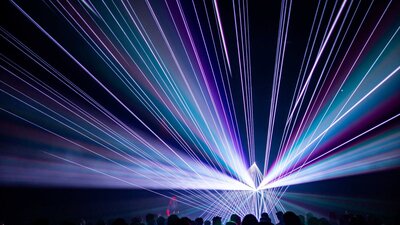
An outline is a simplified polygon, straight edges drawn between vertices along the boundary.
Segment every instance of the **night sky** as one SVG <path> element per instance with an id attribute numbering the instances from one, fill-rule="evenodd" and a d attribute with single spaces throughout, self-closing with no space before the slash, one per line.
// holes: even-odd
<path id="1" fill-rule="evenodd" d="M 41 126 L 86 146 L 91 146 L 99 152 L 107 152 L 104 148 L 78 133 L 69 130 L 12 98 L 7 93 L 15 94 L 19 91 L 68 117 L 66 110 L 57 107 L 18 79 L 18 70 L 10 62 L 31 73 L 33 77 L 58 91 L 62 96 L 85 109 L 93 109 L 90 104 L 10 43 L 11 35 L 33 51 L 122 122 L 158 145 L 148 128 L 152 129 L 162 140 L 182 154 L 187 154 L 178 141 L 150 114 L 148 109 L 116 79 L 115 73 L 86 41 L 90 39 L 77 32 L 55 6 L 69 6 L 69 0 L 58 3 L 44 1 L 1 1 L 0 74 L 0 173 L 0 220 L 25 222 L 40 217 L 47 217 L 53 220 L 88 218 L 93 219 L 102 218 L 106 219 L 119 216 L 129 218 L 151 212 L 163 215 L 168 205 L 169 199 L 148 191 L 130 187 L 104 177 L 55 159 L 43 152 L 54 154 L 92 166 L 96 165 L 96 159 L 81 148 L 76 148 L 58 136 L 50 134 L 20 118 L 36 121 Z M 299 204 L 307 210 L 319 215 L 327 215 L 329 211 L 343 212 L 347 210 L 362 213 L 375 213 L 391 222 L 397 220 L 400 207 L 400 152 L 399 140 L 394 139 L 384 139 L 385 135 L 399 136 L 400 120 L 397 116 L 400 112 L 400 74 L 397 70 L 389 82 L 355 112 L 318 143 L 317 151 L 309 156 L 315 157 L 330 149 L 392 117 L 397 117 L 373 131 L 316 160 L 320 165 L 340 153 L 381 140 L 390 146 L 372 152 L 383 164 L 372 164 L 353 174 L 335 175 L 322 179 L 290 185 L 286 201 L 298 201 L 290 198 L 290 194 L 302 194 L 304 201 Z M 385 11 L 390 1 L 376 1 L 372 6 L 367 17 L 363 17 L 370 7 L 370 1 L 349 1 L 345 7 L 348 13 L 343 26 L 348 29 L 345 37 L 337 31 L 345 15 L 339 17 L 338 24 L 327 44 L 304 96 L 304 104 L 298 110 L 299 120 L 307 115 L 318 116 L 320 112 L 306 109 L 308 103 L 319 103 L 330 104 L 329 100 L 315 99 L 312 95 L 314 89 L 327 93 L 328 99 L 332 97 L 368 38 L 378 20 L 382 18 L 362 56 L 349 77 L 350 82 L 357 83 L 359 74 L 364 73 L 393 35 L 393 40 L 371 76 L 362 87 L 366 90 L 356 94 L 361 96 L 397 67 L 400 61 L 400 34 L 394 35 L 400 26 L 400 1 L 393 1 Z M 202 41 L 202 36 L 220 38 L 212 1 L 194 1 L 196 12 L 191 1 L 182 1 L 180 6 L 186 17 L 187 26 L 191 28 L 192 41 L 196 44 L 208 81 L 213 73 L 217 78 L 211 97 L 226 84 L 231 84 L 233 107 L 223 100 L 215 115 L 225 109 L 234 109 L 236 114 L 238 137 L 243 155 L 242 159 L 247 167 L 251 166 L 242 97 L 240 67 L 237 49 L 232 1 L 219 1 L 218 5 L 231 67 L 231 74 L 221 74 L 215 70 L 227 58 L 218 40 L 205 39 L 206 47 Z M 255 162 L 263 171 L 274 75 L 281 10 L 281 1 L 248 1 L 249 41 L 249 69 L 251 73 L 252 110 L 253 114 Z M 282 70 L 269 161 L 269 165 L 279 165 L 278 155 L 292 101 L 303 62 L 316 10 L 325 10 L 326 14 L 319 22 L 321 32 L 315 39 L 315 48 L 310 56 L 311 64 L 316 61 L 317 51 L 329 33 L 326 28 L 331 26 L 342 2 L 292 1 Z M 194 62 L 195 71 L 200 71 L 194 53 L 185 58 L 184 49 L 178 43 L 177 32 L 173 28 L 166 3 L 174 13 L 179 13 L 175 1 L 162 1 L 150 1 L 156 15 L 165 31 L 176 51 L 178 58 L 189 82 L 195 81 L 188 62 Z M 92 74 L 104 84 L 136 114 L 136 119 L 78 64 L 52 41 L 22 13 L 21 8 Z M 157 34 L 156 27 L 150 19 L 145 1 L 133 1 L 135 10 L 149 34 Z M 160 120 L 170 121 L 174 128 L 178 126 L 165 104 L 159 102 L 151 91 L 147 91 L 154 106 L 167 116 Z M 165 47 L 158 47 L 167 67 L 171 69 L 174 79 L 178 72 Z M 116 26 L 103 4 L 93 2 L 93 6 L 104 21 L 110 21 L 110 26 Z M 117 46 L 129 46 L 129 40 L 121 38 L 119 45 L 116 40 L 124 34 L 116 32 L 109 40 Z M 237 179 L 240 175 L 234 173 L 227 161 L 219 170 Z M 189 150 L 198 146 L 182 132 L 191 128 L 183 128 L 177 132 L 187 141 Z M 91 7 L 90 1 L 70 3 L 83 12 Z M 317 83 L 320 77 L 334 82 L 330 89 Z M 167 196 L 177 195 L 166 187 L 160 187 L 158 191 Z M 351 84 L 341 90 L 346 98 L 356 84 Z M 200 163 L 209 164 L 206 157 L 196 152 Z M 161 46 L 161 36 L 154 35 L 155 46 Z M 136 71 L 120 60 L 120 68 L 128 68 L 129 72 Z M 106 117 L 94 109 L 92 114 L 101 120 Z M 182 206 L 182 214 L 198 215 Z M 324 65 L 325 61 L 334 68 L 327 74 Z M 336 60 L 330 60 L 330 49 L 337 53 Z M 127 51 L 136 60 L 140 55 L 132 52 L 133 47 Z M 206 15 L 213 15 L 210 20 L 211 35 L 208 27 Z M 334 43 L 336 36 L 343 47 L 339 49 Z M 293 128 L 303 131 L 298 123 L 294 123 Z M 338 75 L 334 80 L 334 70 L 340 67 Z M 209 62 L 205 50 L 212 51 Z M 108 169 L 119 176 L 118 171 L 110 167 Z M 284 168 L 287 173 L 296 166 Z M 65 163 L 66 167 L 58 167 L 57 163 Z M 149 73 L 144 70 L 144 77 L 150 77 Z M 137 67 L 144 68 L 144 64 L 139 62 Z M 196 96 L 200 96 L 198 89 L 194 89 Z M 140 82 L 144 79 L 131 75 Z M 326 168 L 316 167 L 317 172 Z M 81 125 L 90 130 L 90 125 Z M 218 48 L 215 55 L 213 45 Z M 129 18 L 125 11 L 123 18 Z M 141 84 L 145 91 L 148 86 Z M 312 201 L 321 198 L 322 202 Z M 345 57 L 344 64 L 339 63 Z"/>

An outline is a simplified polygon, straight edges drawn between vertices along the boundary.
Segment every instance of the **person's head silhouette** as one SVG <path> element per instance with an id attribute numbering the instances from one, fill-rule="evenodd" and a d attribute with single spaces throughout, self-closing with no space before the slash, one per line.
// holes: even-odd
<path id="1" fill-rule="evenodd" d="M 155 225 L 155 215 L 151 213 L 150 213 L 146 215 L 146 225 Z"/>
<path id="2" fill-rule="evenodd" d="M 260 225 L 271 225 L 272 223 L 270 218 L 268 214 L 269 213 L 262 213 L 261 216 L 260 221 Z"/>
<path id="3" fill-rule="evenodd" d="M 230 218 L 230 221 L 232 221 L 236 223 L 236 225 L 241 225 L 241 218 L 236 214 L 232 214 Z"/>
<path id="4" fill-rule="evenodd" d="M 167 220 L 167 225 L 177 225 L 178 223 L 179 217 L 177 215 L 173 214 L 169 216 Z"/>
<path id="5" fill-rule="evenodd" d="M 221 220 L 222 218 L 218 216 L 215 216 L 212 221 L 212 224 L 215 225 L 222 225 L 222 221 Z"/>
<path id="6" fill-rule="evenodd" d="M 165 225 L 166 219 L 164 217 L 160 216 L 159 216 L 156 221 L 157 225 Z"/>
<path id="7" fill-rule="evenodd" d="M 242 225 L 257 225 L 258 223 L 258 221 L 256 217 L 252 214 L 248 214 L 243 218 Z"/>
<path id="8" fill-rule="evenodd" d="M 200 217 L 195 219 L 195 224 L 198 225 L 203 225 L 203 221 L 204 223 L 203 218 Z"/>
<path id="9" fill-rule="evenodd" d="M 299 217 L 294 213 L 290 211 L 286 212 L 283 216 L 283 218 L 285 225 L 301 225 Z"/>

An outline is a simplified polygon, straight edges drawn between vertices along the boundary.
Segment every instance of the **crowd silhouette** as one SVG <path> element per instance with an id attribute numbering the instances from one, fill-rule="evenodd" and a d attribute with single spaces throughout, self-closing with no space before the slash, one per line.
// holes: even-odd
<path id="1" fill-rule="evenodd" d="M 374 217 L 348 213 L 347 212 L 339 217 L 334 213 L 329 213 L 329 219 L 323 218 L 318 218 L 309 213 L 304 216 L 302 215 L 296 215 L 294 212 L 289 211 L 285 212 L 277 212 L 276 214 L 277 224 L 273 223 L 268 213 L 262 213 L 260 218 L 258 220 L 255 215 L 249 214 L 242 218 L 234 213 L 224 224 L 221 217 L 215 216 L 211 221 L 200 218 L 196 218 L 193 220 L 187 217 L 179 217 L 175 214 L 171 215 L 167 218 L 149 213 L 143 219 L 140 217 L 135 217 L 128 221 L 122 218 L 113 219 L 106 222 L 101 220 L 94 222 L 90 222 L 82 219 L 78 222 L 65 221 L 57 224 L 62 225 L 388 225 Z M 40 219 L 30 223 L 33 225 L 50 225 L 51 223 L 45 219 Z M 9 225 L 1 221 L 0 221 L 0 225 Z"/>

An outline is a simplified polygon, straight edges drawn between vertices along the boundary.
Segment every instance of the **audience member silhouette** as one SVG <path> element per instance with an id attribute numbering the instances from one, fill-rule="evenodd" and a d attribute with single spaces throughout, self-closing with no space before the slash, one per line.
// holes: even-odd
<path id="1" fill-rule="evenodd" d="M 156 221 L 157 225 L 165 225 L 166 221 L 166 220 L 163 216 L 159 216 Z"/>
<path id="2" fill-rule="evenodd" d="M 221 222 L 222 218 L 218 216 L 215 216 L 212 221 L 212 225 L 222 225 L 222 220 Z"/>
<path id="3" fill-rule="evenodd" d="M 248 214 L 243 218 L 242 225 L 256 225 L 258 224 L 258 220 L 257 219 L 254 215 L 250 214 Z"/>
<path id="4" fill-rule="evenodd" d="M 184 218 L 179 219 L 178 224 L 179 225 L 192 225 L 192 221 L 187 217 L 182 217 Z"/>
<path id="5" fill-rule="evenodd" d="M 314 217 L 315 218 L 313 214 L 309 212 L 309 213 L 306 214 L 306 220 L 308 224 L 309 222 L 309 220 Z"/>
<path id="6" fill-rule="evenodd" d="M 328 220 L 324 218 L 320 218 L 319 221 L 319 225 L 330 225 L 330 224 Z"/>
<path id="7" fill-rule="evenodd" d="M 155 216 L 154 214 L 150 213 L 146 215 L 146 225 L 156 225 Z"/>
<path id="8" fill-rule="evenodd" d="M 300 219 L 300 223 L 301 225 L 305 225 L 305 217 L 302 215 L 298 215 L 299 219 Z"/>
<path id="9" fill-rule="evenodd" d="M 179 221 L 179 217 L 177 215 L 173 214 L 169 216 L 167 220 L 167 225 L 177 225 Z"/>
<path id="10" fill-rule="evenodd" d="M 270 218 L 268 214 L 269 213 L 262 213 L 261 216 L 259 225 L 273 225 L 273 223 L 272 223 Z"/>
<path id="11" fill-rule="evenodd" d="M 131 221 L 130 225 L 145 225 L 142 223 L 142 219 L 141 218 L 136 216 L 137 217 L 133 217 L 131 220 Z"/>
<path id="12" fill-rule="evenodd" d="M 124 219 L 122 218 L 118 218 L 111 224 L 114 225 L 128 225 Z"/>
<path id="13" fill-rule="evenodd" d="M 300 220 L 298 216 L 294 213 L 290 211 L 289 211 L 284 214 L 283 215 L 283 220 L 285 225 L 301 225 L 300 222 Z"/>
<path id="14" fill-rule="evenodd" d="M 203 225 L 203 221 L 204 222 L 203 218 L 199 217 L 200 218 L 196 218 L 195 221 L 195 225 Z"/>
<path id="15" fill-rule="evenodd" d="M 236 223 L 236 225 L 241 225 L 241 217 L 240 217 L 236 214 L 232 214 L 230 218 L 230 221 L 232 221 Z"/>
<path id="16" fill-rule="evenodd" d="M 382 224 L 391 225 L 396 225 L 400 223 L 393 222 L 388 224 L 370 215 L 358 215 L 346 212 L 345 214 L 338 216 L 334 213 L 329 213 L 329 219 L 325 218 L 317 218 L 309 212 L 305 217 L 301 215 L 296 215 L 294 212 L 288 211 L 284 213 L 278 211 L 276 214 L 278 222 L 277 225 L 384 225 Z M 146 224 L 142 223 L 142 219 L 139 217 L 132 218 L 130 225 L 222 225 L 222 217 L 217 216 L 212 219 L 212 223 L 208 220 L 205 221 L 200 217 L 193 220 L 187 217 L 180 218 L 176 215 L 170 215 L 167 219 L 161 216 L 157 217 L 153 214 L 148 214 L 145 216 Z M 270 216 L 266 213 L 262 213 L 258 221 L 254 215 L 250 214 L 247 215 L 242 219 L 234 213 L 224 225 L 273 225 Z M 93 224 L 99 225 L 103 225 L 107 224 L 112 225 L 129 225 L 123 218 L 118 218 L 114 220 L 110 220 L 106 223 L 101 220 Z M 63 225 L 92 225 L 91 222 L 82 219 L 74 222 L 68 221 L 59 222 L 54 224 Z M 29 224 L 38 225 L 47 225 L 51 223 L 46 219 L 38 219 Z M 15 224 L 6 222 L 1 225 Z"/>
<path id="17" fill-rule="evenodd" d="M 308 216 L 307 219 L 308 217 L 307 223 L 308 221 L 308 225 L 319 225 L 319 222 L 317 218 L 313 216 Z"/>

